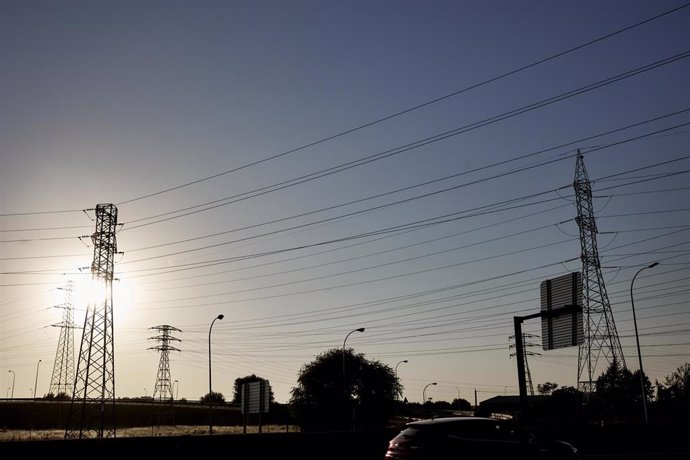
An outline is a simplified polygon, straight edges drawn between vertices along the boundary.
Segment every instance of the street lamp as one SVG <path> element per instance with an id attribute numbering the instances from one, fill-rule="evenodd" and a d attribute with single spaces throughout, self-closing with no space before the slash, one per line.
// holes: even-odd
<path id="1" fill-rule="evenodd" d="M 395 367 L 395 371 L 396 383 L 398 380 L 398 374 L 397 369 L 399 364 L 404 363 L 408 363 L 408 360 L 402 360 L 398 362 Z M 397 399 L 397 392 L 396 394 L 396 401 Z"/>
<path id="2" fill-rule="evenodd" d="M 39 359 L 37 364 L 37 368 L 36 372 L 34 390 L 34 401 L 36 400 L 37 394 L 37 386 L 38 376 L 40 364 L 42 360 L 40 359 Z"/>
<path id="3" fill-rule="evenodd" d="M 631 305 L 632 309 L 636 341 L 640 373 L 640 382 L 645 424 L 648 424 L 648 417 L 646 403 L 646 399 L 644 383 L 644 374 L 640 348 L 639 337 L 634 304 L 633 289 L 634 282 L 639 273 L 646 269 L 654 268 L 658 265 L 658 261 L 651 264 L 638 270 L 631 281 L 630 290 Z"/>
<path id="4" fill-rule="evenodd" d="M 395 375 L 397 379 L 397 368 L 399 364 L 404 363 L 408 363 L 408 360 L 404 360 L 400 361 L 396 364 L 395 369 Z"/>
<path id="5" fill-rule="evenodd" d="M 13 373 L 13 377 L 11 395 L 11 399 L 14 399 L 14 389 L 15 385 L 16 373 L 12 370 L 7 371 Z"/>
<path id="6" fill-rule="evenodd" d="M 366 328 L 362 327 L 351 331 L 346 335 L 343 342 L 342 355 L 342 367 L 343 389 L 343 397 L 344 395 L 343 406 L 344 414 L 348 413 L 347 412 L 347 408 L 349 401 L 350 397 L 350 393 L 347 389 L 346 378 L 346 372 L 345 349 L 347 339 L 352 333 L 357 332 L 364 332 Z M 353 408 L 352 421 L 352 428 L 354 432 L 354 410 Z"/>
<path id="7" fill-rule="evenodd" d="M 212 435 L 212 431 L 213 427 L 212 422 L 212 375 L 211 368 L 212 370 L 211 361 L 211 332 L 214 324 L 216 320 L 223 320 L 224 316 L 223 314 L 219 314 L 212 322 L 209 329 L 209 393 L 208 397 L 209 401 L 209 435 Z"/>
<path id="8" fill-rule="evenodd" d="M 426 385 L 423 390 L 423 399 L 422 403 L 425 404 L 426 402 L 426 391 L 427 387 L 432 386 L 433 384 L 433 386 L 437 385 L 437 382 L 433 382 Z"/>
<path id="9" fill-rule="evenodd" d="M 344 394 L 346 395 L 346 399 L 350 399 L 347 397 L 346 382 L 346 378 L 345 355 L 345 346 L 347 339 L 352 333 L 357 332 L 364 332 L 365 328 L 361 327 L 363 328 L 358 328 L 349 332 L 346 336 L 343 342 L 342 356 L 343 386 Z"/>
<path id="10" fill-rule="evenodd" d="M 177 385 L 176 390 L 177 390 L 175 394 L 175 398 L 176 402 L 178 400 L 179 392 L 179 382 L 178 380 L 174 380 L 173 385 L 174 387 L 176 383 Z"/>

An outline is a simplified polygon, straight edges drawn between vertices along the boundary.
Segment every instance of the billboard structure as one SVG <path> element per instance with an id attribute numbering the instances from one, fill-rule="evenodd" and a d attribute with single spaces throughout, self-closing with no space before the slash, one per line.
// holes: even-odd
<path id="1" fill-rule="evenodd" d="M 540 284 L 542 340 L 542 347 L 545 351 L 576 346 L 584 342 L 582 303 L 582 278 L 579 272 L 572 273 L 544 281 Z M 553 314 L 564 308 L 570 308 L 571 312 L 560 315 Z"/>
<path id="2" fill-rule="evenodd" d="M 530 315 L 514 317 L 515 341 L 520 397 L 520 402 L 523 414 L 527 413 L 527 387 L 525 374 L 526 366 L 524 354 L 524 345 L 522 329 L 522 323 L 527 320 L 540 318 L 542 325 L 542 345 L 544 350 L 549 350 L 579 345 L 584 342 L 582 307 L 582 277 L 577 271 L 573 273 L 545 281 L 540 284 L 541 300 L 541 311 Z"/>
<path id="3" fill-rule="evenodd" d="M 244 434 L 246 432 L 249 414 L 258 414 L 258 430 L 261 434 L 262 426 L 261 415 L 269 411 L 270 394 L 271 392 L 269 381 L 264 379 L 242 384 L 241 391 L 241 412 L 244 417 Z"/>

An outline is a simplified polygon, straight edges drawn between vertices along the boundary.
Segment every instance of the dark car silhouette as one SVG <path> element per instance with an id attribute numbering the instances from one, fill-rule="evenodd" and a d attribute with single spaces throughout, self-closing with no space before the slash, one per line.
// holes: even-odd
<path id="1" fill-rule="evenodd" d="M 479 417 L 449 417 L 411 422 L 394 438 L 390 442 L 385 456 L 386 460 L 423 460 L 457 458 L 502 458 L 557 459 L 578 459 L 577 449 L 563 441 L 537 441 L 534 435 L 512 429 L 510 425 L 499 420 Z"/>

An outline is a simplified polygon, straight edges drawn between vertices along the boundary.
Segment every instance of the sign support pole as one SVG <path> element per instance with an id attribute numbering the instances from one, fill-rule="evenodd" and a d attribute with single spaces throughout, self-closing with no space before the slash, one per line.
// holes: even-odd
<path id="1" fill-rule="evenodd" d="M 569 314 L 574 314 L 581 310 L 581 306 L 575 305 L 567 305 L 562 308 L 554 310 L 549 309 L 535 314 L 524 316 L 514 316 L 515 339 L 520 400 L 520 409 L 524 420 L 528 415 L 527 385 L 525 375 L 524 346 L 522 332 L 522 323 L 526 320 L 538 318 L 545 318 L 549 319 Z"/>

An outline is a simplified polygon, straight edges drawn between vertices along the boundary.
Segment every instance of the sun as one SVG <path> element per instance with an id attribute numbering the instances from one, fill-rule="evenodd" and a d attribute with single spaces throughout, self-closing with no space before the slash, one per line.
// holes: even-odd
<path id="1" fill-rule="evenodd" d="M 75 308 L 78 309 L 85 310 L 94 305 L 98 305 L 102 304 L 105 298 L 105 284 L 101 279 L 94 278 L 90 275 L 86 275 L 74 280 L 74 286 L 72 294 L 72 301 Z"/>
<path id="2" fill-rule="evenodd" d="M 85 310 L 94 305 L 102 305 L 106 297 L 106 286 L 103 279 L 84 276 L 75 280 L 72 295 L 72 301 L 73 305 L 76 309 Z M 130 314 L 132 302 L 132 291 L 130 282 L 126 280 L 115 279 L 112 284 L 112 292 L 113 314 L 115 318 L 124 318 Z"/>

